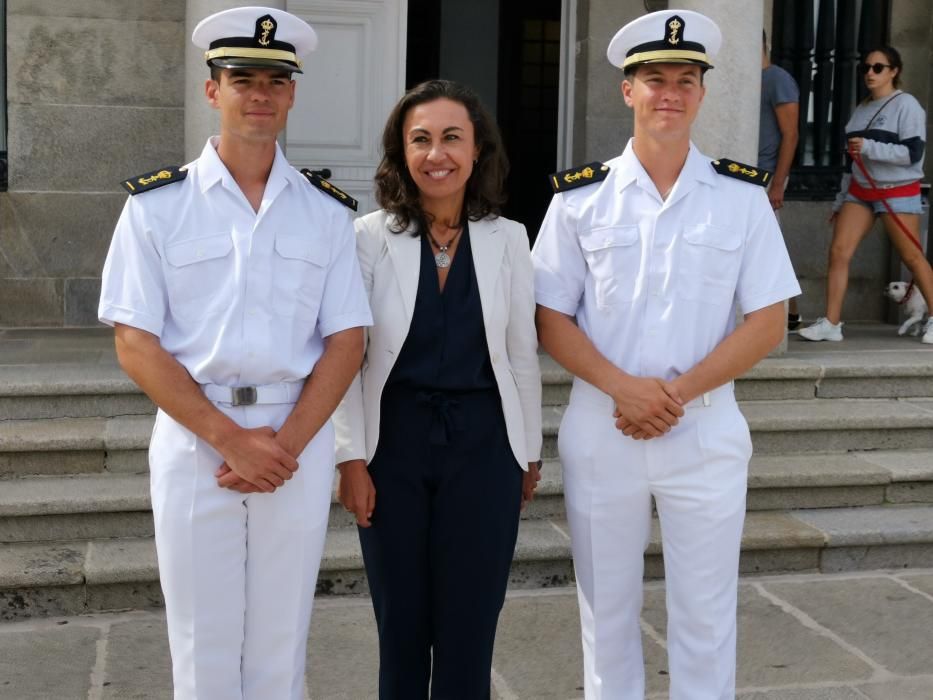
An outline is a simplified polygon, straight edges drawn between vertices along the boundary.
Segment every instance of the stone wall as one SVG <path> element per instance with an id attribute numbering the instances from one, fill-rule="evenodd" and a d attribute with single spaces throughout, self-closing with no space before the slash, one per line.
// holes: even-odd
<path id="1" fill-rule="evenodd" d="M 125 177 L 183 160 L 184 45 L 185 0 L 165 0 L 155 3 L 120 0 L 7 0 L 9 191 L 0 195 L 0 327 L 35 326 L 81 326 L 95 324 L 100 272 L 114 225 L 126 196 L 118 183 Z"/>

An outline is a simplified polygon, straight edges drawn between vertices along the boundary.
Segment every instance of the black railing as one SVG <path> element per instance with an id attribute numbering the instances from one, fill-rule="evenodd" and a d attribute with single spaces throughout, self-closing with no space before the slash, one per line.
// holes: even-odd
<path id="1" fill-rule="evenodd" d="M 799 140 L 788 191 L 788 197 L 800 199 L 824 199 L 834 195 L 844 164 L 845 138 L 844 127 L 855 105 L 866 93 L 863 84 L 856 71 L 860 55 L 887 41 L 891 0 L 782 0 L 773 4 L 771 61 L 791 73 L 800 87 Z"/>

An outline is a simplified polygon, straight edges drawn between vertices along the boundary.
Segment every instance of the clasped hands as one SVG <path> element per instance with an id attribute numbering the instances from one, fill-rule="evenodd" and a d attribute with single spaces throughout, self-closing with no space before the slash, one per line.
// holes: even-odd
<path id="1" fill-rule="evenodd" d="M 622 390 L 613 395 L 616 406 L 614 413 L 616 427 L 625 435 L 637 440 L 645 440 L 659 437 L 670 431 L 684 414 L 683 406 L 685 402 L 677 386 L 672 382 L 650 377 L 643 378 L 628 376 Z"/>
<path id="2" fill-rule="evenodd" d="M 276 431 L 269 426 L 249 429 L 242 428 L 234 432 L 218 449 L 225 460 L 215 472 L 218 486 L 243 493 L 271 493 L 291 478 L 298 468 L 298 461 L 276 440 Z"/>

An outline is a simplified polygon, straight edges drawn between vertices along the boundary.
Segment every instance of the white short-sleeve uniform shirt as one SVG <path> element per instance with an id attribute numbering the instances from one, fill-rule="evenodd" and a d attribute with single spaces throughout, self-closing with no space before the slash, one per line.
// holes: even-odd
<path id="1" fill-rule="evenodd" d="M 163 347 L 185 367 L 197 383 L 230 386 L 259 385 L 306 379 L 323 352 L 323 338 L 347 328 L 371 325 L 371 317 L 356 256 L 354 231 L 348 208 L 315 188 L 288 163 L 278 146 L 259 211 L 255 212 L 216 153 L 216 136 L 207 143 L 199 158 L 187 166 L 188 176 L 182 181 L 129 197 L 117 225 L 103 271 L 99 317 L 102 322 L 126 324 L 157 335 Z"/>
<path id="2" fill-rule="evenodd" d="M 686 372 L 706 357 L 735 327 L 734 303 L 746 314 L 801 293 L 781 233 L 763 187 L 717 174 L 710 161 L 692 145 L 677 182 L 665 202 L 635 155 L 631 140 L 622 155 L 606 163 L 611 168 L 605 181 L 554 195 L 532 252 L 537 303 L 576 318 L 577 323 L 604 356 L 627 373 L 670 380 Z"/>

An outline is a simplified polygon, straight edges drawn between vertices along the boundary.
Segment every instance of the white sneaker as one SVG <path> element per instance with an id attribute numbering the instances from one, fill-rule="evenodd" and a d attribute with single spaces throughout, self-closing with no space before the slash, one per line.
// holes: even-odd
<path id="1" fill-rule="evenodd" d="M 799 335 L 807 340 L 816 341 L 842 341 L 843 337 L 842 330 L 843 322 L 836 324 L 831 323 L 824 317 L 819 317 L 815 323 L 798 331 Z M 933 333 L 931 333 L 931 337 L 929 341 L 923 341 L 933 343 Z"/>
<path id="2" fill-rule="evenodd" d="M 929 344 L 933 344 L 933 316 L 927 320 L 927 321 L 921 341 L 923 343 Z"/>

